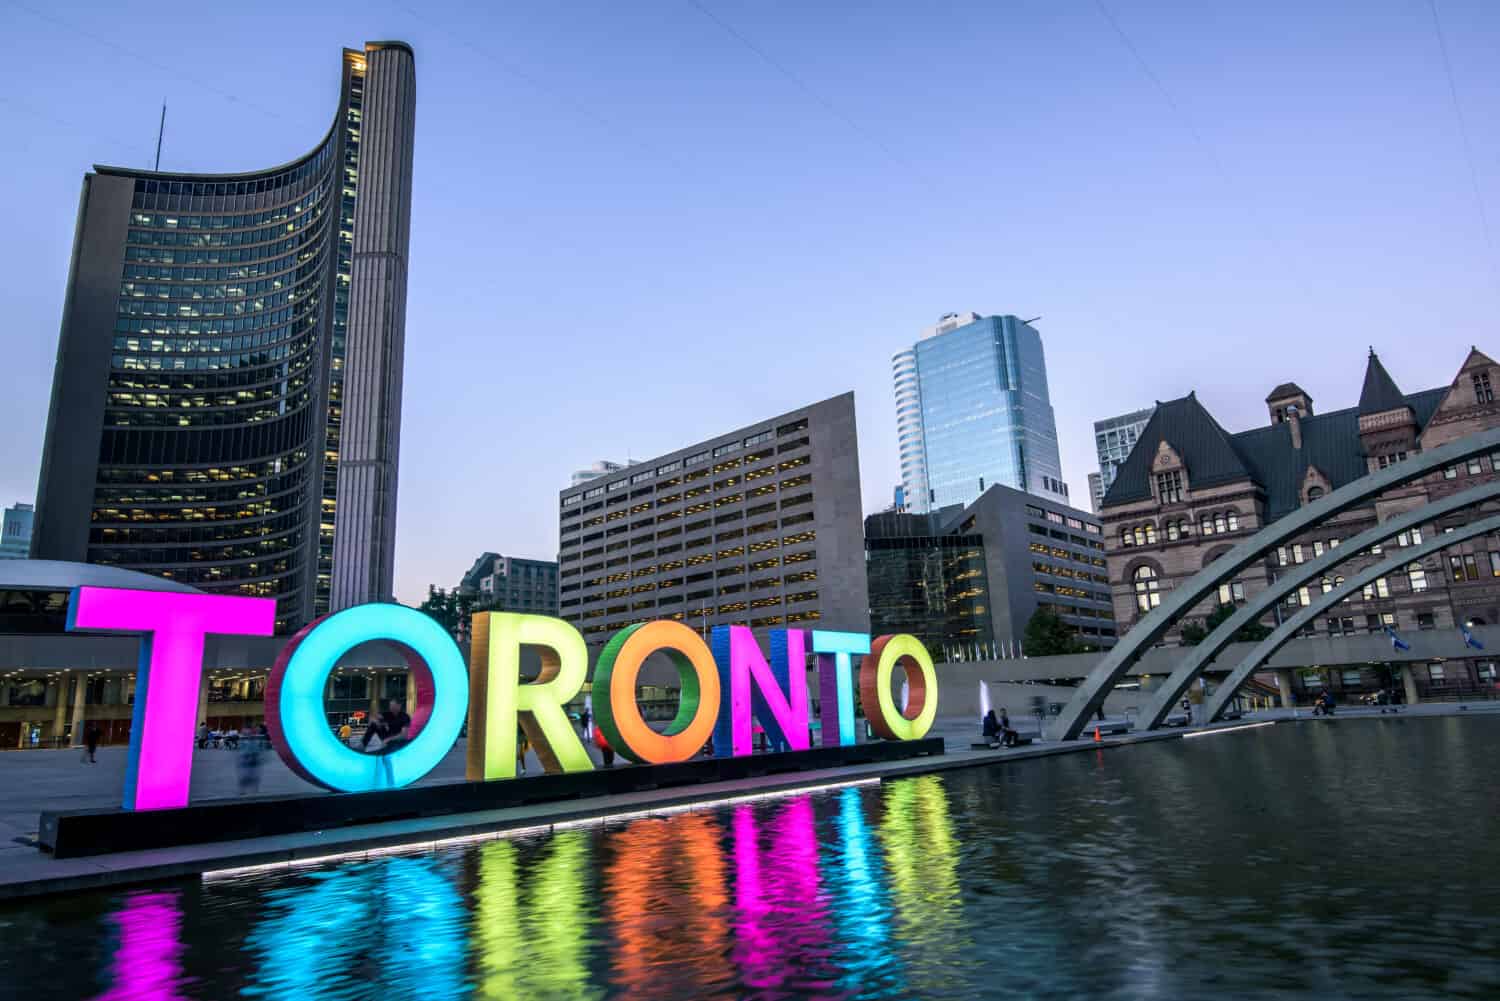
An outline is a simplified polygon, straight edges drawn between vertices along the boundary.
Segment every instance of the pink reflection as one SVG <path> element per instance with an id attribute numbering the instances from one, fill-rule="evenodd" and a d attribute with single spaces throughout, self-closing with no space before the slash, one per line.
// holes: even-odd
<path id="1" fill-rule="evenodd" d="M 177 990 L 181 972 L 180 958 L 183 949 L 179 936 L 181 919 L 176 892 L 138 894 L 127 899 L 122 908 L 112 916 L 118 929 L 119 939 L 112 966 L 113 983 L 110 989 L 97 997 L 96 1001 L 164 1001 L 186 997 Z"/>
<path id="2" fill-rule="evenodd" d="M 754 808 L 746 804 L 735 810 L 733 822 L 736 875 L 735 959 L 745 985 L 759 989 L 786 987 L 790 977 L 802 978 L 829 955 L 827 913 L 819 891 L 818 851 L 812 801 L 801 797 L 783 808 L 770 828 L 771 844 L 763 847 Z M 799 991 L 830 985 L 799 982 Z"/>

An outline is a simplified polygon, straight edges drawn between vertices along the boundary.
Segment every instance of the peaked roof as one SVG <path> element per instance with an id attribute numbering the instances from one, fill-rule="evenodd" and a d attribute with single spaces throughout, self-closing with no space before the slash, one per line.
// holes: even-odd
<path id="1" fill-rule="evenodd" d="M 1287 382 L 1276 386 L 1266 398 L 1267 403 L 1280 399 L 1301 395 L 1311 400 L 1311 396 L 1294 382 Z"/>
<path id="2" fill-rule="evenodd" d="M 1300 419 L 1302 448 L 1292 448 L 1290 425 L 1284 422 L 1229 435 L 1225 432 L 1193 395 L 1160 404 L 1102 502 L 1104 507 L 1151 498 L 1151 467 L 1159 442 L 1165 440 L 1178 451 L 1186 465 L 1190 489 L 1249 479 L 1265 492 L 1269 520 L 1281 517 L 1299 507 L 1301 487 L 1309 466 L 1316 466 L 1335 489 L 1366 474 L 1367 468 L 1359 435 L 1358 420 L 1364 405 Z M 1420 428 L 1432 417 L 1449 389 L 1442 387 L 1404 396 L 1396 392 L 1393 403 L 1379 405 L 1384 410 L 1410 406 Z"/>
<path id="3" fill-rule="evenodd" d="M 1358 412 L 1365 415 L 1384 412 L 1409 405 L 1406 399 L 1373 350 L 1371 348 L 1358 407 Z"/>
<path id="4" fill-rule="evenodd" d="M 1190 487 L 1200 487 L 1242 479 L 1250 475 L 1229 435 L 1197 400 L 1193 392 L 1186 397 L 1159 403 L 1137 439 L 1137 443 L 1121 467 L 1104 500 L 1107 506 L 1151 497 L 1150 482 L 1151 468 L 1159 443 L 1164 441 L 1174 449 L 1187 467 Z"/>

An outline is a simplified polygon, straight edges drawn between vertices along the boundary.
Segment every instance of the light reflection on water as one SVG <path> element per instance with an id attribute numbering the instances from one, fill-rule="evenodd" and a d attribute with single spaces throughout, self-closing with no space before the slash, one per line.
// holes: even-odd
<path id="1" fill-rule="evenodd" d="M 1138 746 L 632 821 L 616 826 L 229 881 L 85 896 L 0 911 L 0 984 L 44 983 L 66 997 L 161 998 L 842 998 L 1431 996 L 1500 997 L 1500 955 L 1494 942 L 1500 809 L 1489 763 L 1500 720 L 1458 719 L 1270 728 L 1206 741 Z"/>

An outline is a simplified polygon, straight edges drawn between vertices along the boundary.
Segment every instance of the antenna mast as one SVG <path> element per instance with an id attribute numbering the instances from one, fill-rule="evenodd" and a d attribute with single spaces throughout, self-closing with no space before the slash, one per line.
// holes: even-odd
<path id="1" fill-rule="evenodd" d="M 154 171 L 159 171 L 162 142 L 164 132 L 164 128 L 166 109 L 166 104 L 164 100 L 162 107 L 159 126 L 158 139 L 156 147 L 156 151 Z"/>

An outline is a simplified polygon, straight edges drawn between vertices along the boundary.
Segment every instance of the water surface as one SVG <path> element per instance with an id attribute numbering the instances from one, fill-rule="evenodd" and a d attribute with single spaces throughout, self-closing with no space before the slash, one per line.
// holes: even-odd
<path id="1" fill-rule="evenodd" d="M 1333 720 L 1085 753 L 768 800 L 419 855 L 397 855 L 262 876 L 70 897 L 0 910 L 0 982 L 34 997 L 175 998 L 889 998 L 1500 997 L 1500 797 L 1493 778 L 1500 719 L 1451 718 L 1435 720 Z"/>

